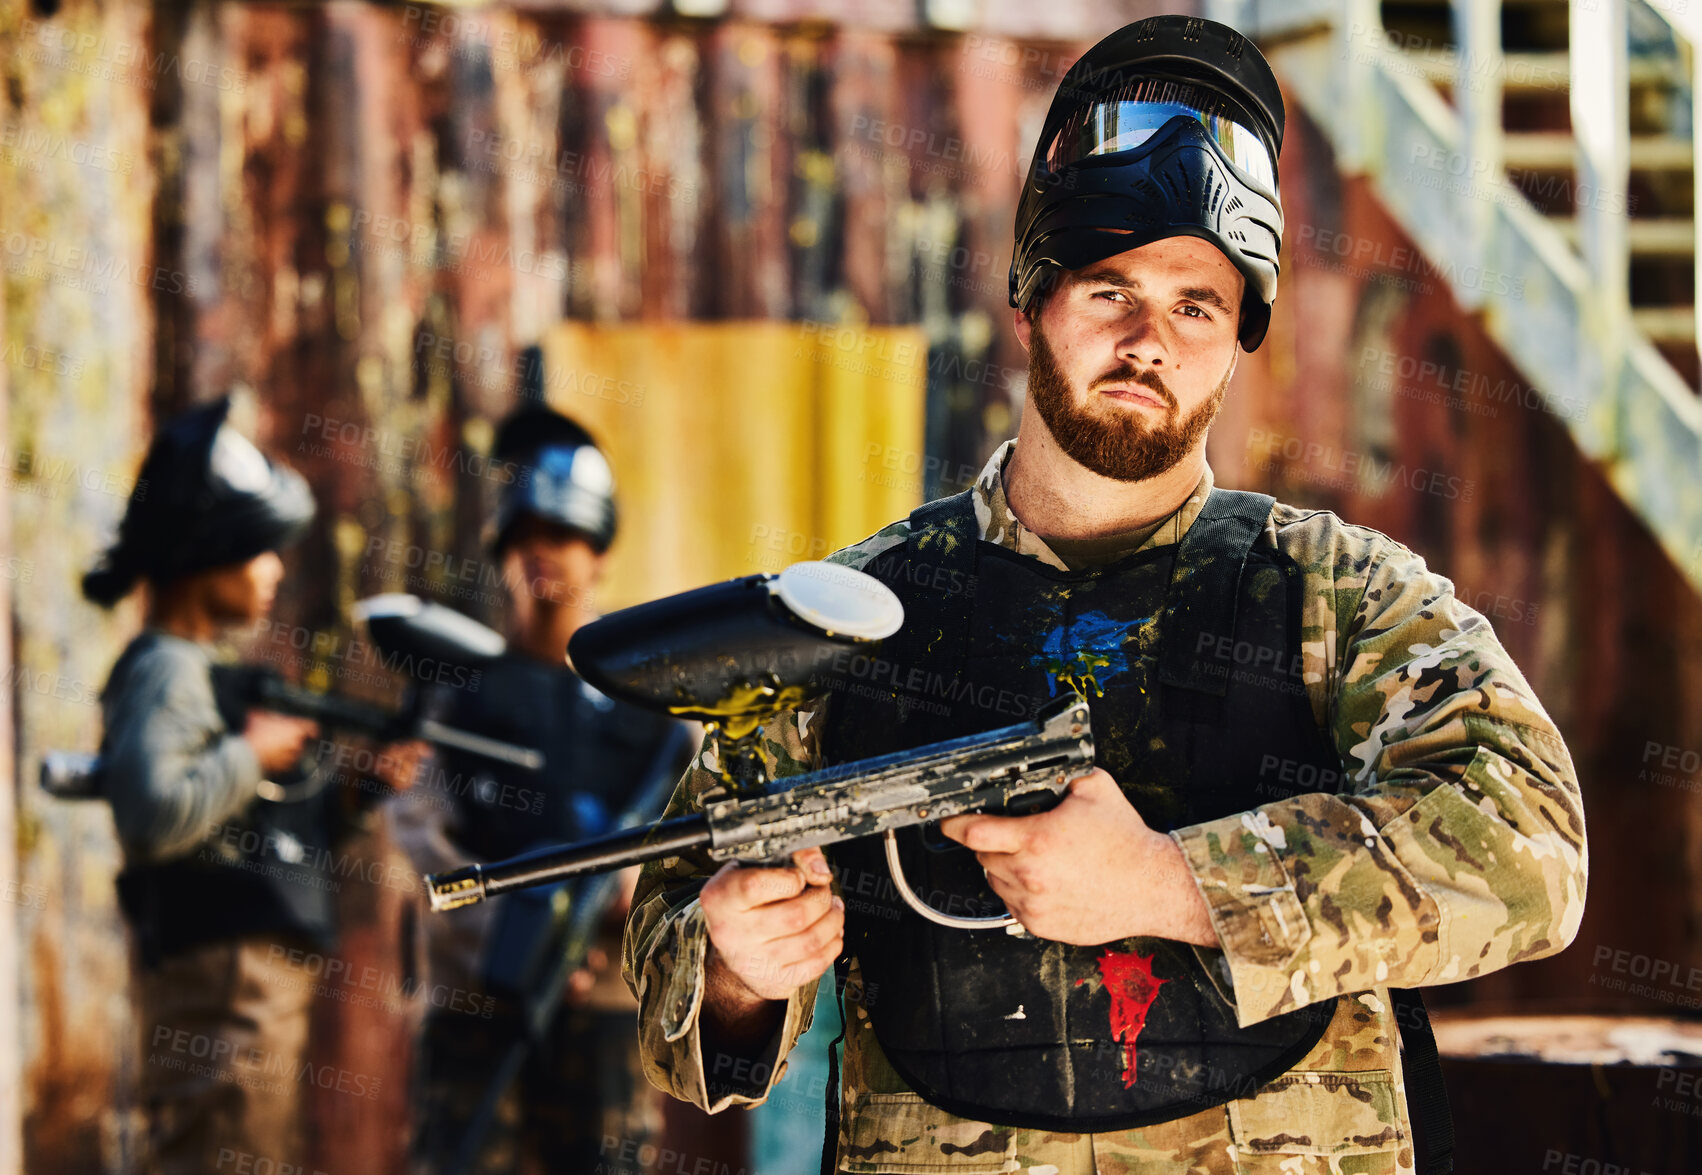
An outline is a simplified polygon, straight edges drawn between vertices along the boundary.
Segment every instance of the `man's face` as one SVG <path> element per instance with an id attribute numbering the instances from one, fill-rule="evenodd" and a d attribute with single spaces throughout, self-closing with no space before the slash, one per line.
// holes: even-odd
<path id="1" fill-rule="evenodd" d="M 1142 481 L 1164 473 L 1201 445 L 1222 401 L 1235 360 L 1244 278 L 1216 247 L 1199 238 L 1182 236 L 1157 241 L 1060 275 L 1036 318 L 1018 312 L 1015 323 L 1018 338 L 1030 352 L 1028 396 L 1058 444 L 1073 459 L 1093 472 L 1121 481 Z"/>
<path id="2" fill-rule="evenodd" d="M 539 600 L 567 603 L 589 598 L 589 592 L 599 577 L 604 558 L 579 531 L 527 513 L 512 524 L 502 556 L 504 579 L 516 604 Z"/>
<path id="3" fill-rule="evenodd" d="M 270 612 L 284 571 L 282 559 L 276 551 L 267 551 L 242 563 L 229 565 L 197 573 L 209 615 L 222 623 L 243 624 L 255 622 Z"/>

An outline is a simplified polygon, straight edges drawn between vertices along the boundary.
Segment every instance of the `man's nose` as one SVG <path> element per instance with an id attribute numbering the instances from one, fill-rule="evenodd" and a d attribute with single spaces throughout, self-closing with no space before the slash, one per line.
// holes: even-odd
<path id="1" fill-rule="evenodd" d="M 267 551 L 261 566 L 263 582 L 270 588 L 275 588 L 283 579 L 285 570 L 283 561 L 280 555 L 274 551 Z"/>
<path id="2" fill-rule="evenodd" d="M 1117 358 L 1161 368 L 1169 356 L 1162 335 L 1158 313 L 1150 303 L 1140 300 L 1125 318 L 1122 331 L 1117 341 Z"/>

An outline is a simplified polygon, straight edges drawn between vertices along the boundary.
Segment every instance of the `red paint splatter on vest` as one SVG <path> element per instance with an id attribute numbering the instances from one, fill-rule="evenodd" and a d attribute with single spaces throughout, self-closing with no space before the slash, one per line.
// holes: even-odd
<path id="1" fill-rule="evenodd" d="M 1107 952 L 1097 960 L 1101 978 L 1110 998 L 1109 1022 L 1113 1038 L 1124 1042 L 1124 1086 L 1131 1089 L 1137 1082 L 1136 1042 L 1160 988 L 1167 980 L 1153 975 L 1153 956 Z M 1077 981 L 1077 986 L 1090 981 L 1084 978 Z"/>

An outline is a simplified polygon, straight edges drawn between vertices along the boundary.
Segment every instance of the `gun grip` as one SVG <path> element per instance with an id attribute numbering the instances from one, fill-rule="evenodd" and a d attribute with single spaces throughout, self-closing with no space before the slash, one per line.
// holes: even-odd
<path id="1" fill-rule="evenodd" d="M 1040 789 L 1015 796 L 1006 804 L 997 809 L 988 809 L 990 814 L 1009 816 L 1027 816 L 1051 810 L 1060 804 L 1064 798 L 1062 794 L 1046 789 Z"/>

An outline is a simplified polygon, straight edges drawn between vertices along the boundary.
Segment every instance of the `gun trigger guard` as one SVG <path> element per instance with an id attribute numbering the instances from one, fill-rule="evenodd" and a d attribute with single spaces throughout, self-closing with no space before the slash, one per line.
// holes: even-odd
<path id="1" fill-rule="evenodd" d="M 1008 912 L 1002 915 L 982 917 L 969 917 L 946 914 L 929 905 L 919 897 L 907 882 L 899 855 L 895 829 L 889 828 L 885 834 L 885 852 L 890 871 L 899 894 L 908 905 L 921 916 L 937 924 L 951 928 L 971 930 L 997 929 L 1019 925 L 1017 918 Z"/>

